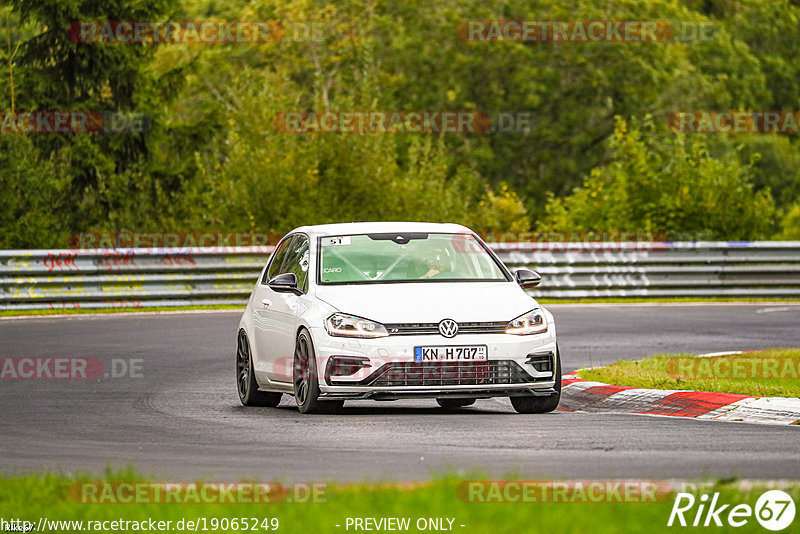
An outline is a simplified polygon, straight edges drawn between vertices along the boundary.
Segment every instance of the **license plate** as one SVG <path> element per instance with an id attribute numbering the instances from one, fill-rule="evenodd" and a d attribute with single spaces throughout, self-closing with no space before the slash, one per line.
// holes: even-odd
<path id="1" fill-rule="evenodd" d="M 414 362 L 439 361 L 484 361 L 488 359 L 488 355 L 487 346 L 483 345 L 477 346 L 418 346 L 414 348 Z"/>

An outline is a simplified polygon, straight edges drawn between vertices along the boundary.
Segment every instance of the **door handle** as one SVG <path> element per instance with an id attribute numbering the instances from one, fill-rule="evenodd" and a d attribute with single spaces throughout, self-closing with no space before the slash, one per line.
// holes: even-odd
<path id="1" fill-rule="evenodd" d="M 261 300 L 261 302 L 264 307 L 269 307 L 271 304 L 271 300 L 266 298 Z"/>

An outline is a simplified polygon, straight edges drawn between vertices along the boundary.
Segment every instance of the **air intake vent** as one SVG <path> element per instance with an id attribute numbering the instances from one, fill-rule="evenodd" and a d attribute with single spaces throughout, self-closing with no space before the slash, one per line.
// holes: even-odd
<path id="1" fill-rule="evenodd" d="M 541 372 L 553 372 L 553 353 L 549 351 L 545 352 L 537 352 L 528 354 L 527 357 L 526 363 L 533 366 L 536 371 Z"/>

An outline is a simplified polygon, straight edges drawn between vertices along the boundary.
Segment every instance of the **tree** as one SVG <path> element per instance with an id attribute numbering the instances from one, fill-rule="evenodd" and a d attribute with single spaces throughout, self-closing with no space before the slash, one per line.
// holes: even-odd
<path id="1" fill-rule="evenodd" d="M 783 231 L 781 235 L 775 236 L 779 239 L 800 241 L 800 203 L 797 203 L 789 209 L 782 221 L 782 227 Z"/>
<path id="2" fill-rule="evenodd" d="M 378 2 L 377 30 L 390 51 L 382 56 L 381 92 L 402 109 L 454 109 L 530 112 L 534 120 L 529 128 L 514 133 L 479 136 L 451 136 L 446 139 L 457 159 L 473 167 L 494 186 L 504 181 L 521 196 L 533 214 L 543 207 L 548 193 L 560 196 L 568 193 L 590 169 L 603 162 L 606 141 L 614 129 L 614 116 L 642 116 L 650 112 L 660 122 L 673 110 L 757 108 L 768 95 L 757 57 L 721 23 L 714 23 L 715 33 L 710 41 L 639 43 L 466 42 L 458 38 L 455 28 L 466 20 L 505 19 L 536 20 L 672 20 L 704 25 L 711 22 L 706 16 L 677 2 L 663 0 L 614 2 L 612 7 L 602 2 L 545 0 L 533 3 L 520 0 L 447 0 L 425 7 L 424 15 L 415 4 Z"/>
<path id="3" fill-rule="evenodd" d="M 42 159 L 30 139 L 26 136 L 9 134 L 0 136 L 0 219 L 0 248 L 26 248 L 34 244 L 41 247 L 62 248 L 65 241 L 67 228 L 66 221 L 59 217 L 58 212 L 63 202 L 66 183 L 60 172 L 61 162 L 54 159 Z"/>
<path id="4" fill-rule="evenodd" d="M 175 0 L 161 0 L 131 3 L 124 0 L 42 0 L 35 2 L 12 0 L 15 12 L 26 31 L 19 34 L 21 41 L 13 44 L 20 49 L 13 59 L 13 67 L 18 74 L 16 110 L 74 111 L 123 113 L 130 112 L 148 113 L 141 108 L 138 99 L 140 94 L 147 94 L 150 86 L 158 86 L 165 93 L 163 85 L 150 76 L 146 69 L 156 48 L 143 44 L 91 44 L 75 41 L 69 30 L 72 24 L 82 21 L 125 20 L 156 20 L 175 4 Z M 64 192 L 67 197 L 60 215 L 74 231 L 85 231 L 104 224 L 113 219 L 125 192 L 137 186 L 120 178 L 132 176 L 128 171 L 150 158 L 147 131 L 117 134 L 105 133 L 91 134 L 39 135 L 32 137 L 40 158 L 46 160 L 58 160 L 62 166 L 59 170 L 68 182 Z"/>
<path id="5" fill-rule="evenodd" d="M 755 239 L 768 237 L 774 213 L 772 197 L 767 189 L 754 193 L 751 180 L 752 166 L 740 164 L 736 153 L 722 160 L 711 156 L 701 138 L 658 132 L 650 117 L 641 123 L 632 120 L 630 129 L 626 121 L 617 116 L 614 135 L 609 143 L 609 163 L 594 168 L 581 187 L 575 189 L 572 195 L 562 198 L 551 198 L 547 206 L 547 215 L 541 225 L 543 229 L 558 230 L 629 231 L 661 232 L 680 238 L 689 233 L 709 239 Z"/>

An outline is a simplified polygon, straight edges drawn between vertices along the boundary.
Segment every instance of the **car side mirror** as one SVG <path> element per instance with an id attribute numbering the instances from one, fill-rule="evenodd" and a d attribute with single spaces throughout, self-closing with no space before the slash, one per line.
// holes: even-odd
<path id="1" fill-rule="evenodd" d="M 293 273 L 282 273 L 269 280 L 268 285 L 273 291 L 280 292 L 291 292 L 299 295 L 301 292 L 298 288 L 298 281 L 296 275 Z"/>
<path id="2" fill-rule="evenodd" d="M 539 285 L 541 281 L 541 276 L 537 272 L 527 269 L 520 269 L 515 272 L 515 280 L 523 289 L 527 289 L 535 287 Z"/>

